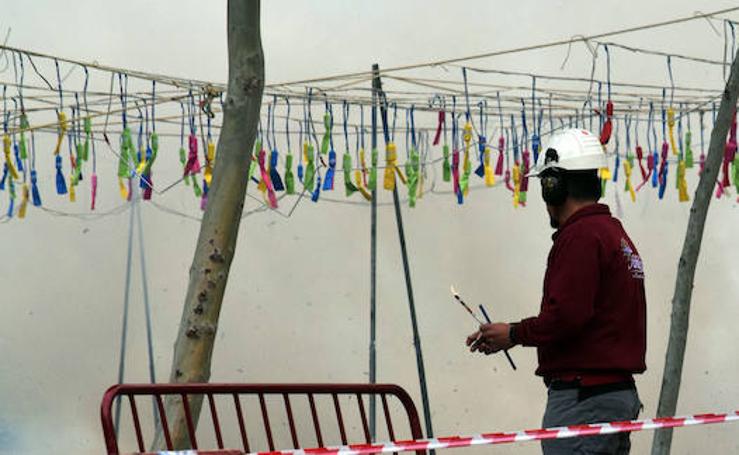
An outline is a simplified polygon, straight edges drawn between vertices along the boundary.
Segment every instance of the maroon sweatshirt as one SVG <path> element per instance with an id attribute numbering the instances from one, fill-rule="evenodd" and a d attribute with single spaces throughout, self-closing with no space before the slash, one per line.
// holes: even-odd
<path id="1" fill-rule="evenodd" d="M 536 374 L 546 379 L 569 377 L 580 375 L 628 375 L 645 371 L 646 331 L 646 306 L 643 263 L 635 247 L 618 220 L 611 216 L 608 205 L 594 204 L 582 208 L 573 214 L 552 236 L 554 243 L 549 253 L 539 316 L 522 320 L 515 328 L 515 341 L 525 346 L 536 346 L 539 364 Z"/>

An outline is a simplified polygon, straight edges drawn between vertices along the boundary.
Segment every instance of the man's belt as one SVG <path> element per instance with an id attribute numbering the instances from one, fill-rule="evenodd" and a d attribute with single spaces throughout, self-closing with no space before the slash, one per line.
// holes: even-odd
<path id="1" fill-rule="evenodd" d="M 629 380 L 592 385 L 583 385 L 580 379 L 567 381 L 559 380 L 552 380 L 547 386 L 552 390 L 572 390 L 574 389 L 578 391 L 578 402 L 588 398 L 612 392 L 636 389 L 633 378 Z"/>
<path id="2" fill-rule="evenodd" d="M 551 383 L 556 382 L 577 384 L 577 387 L 568 387 L 571 388 L 577 388 L 581 386 L 593 386 L 624 382 L 633 382 L 633 376 L 628 373 L 573 373 L 571 374 L 561 374 L 545 377 L 544 382 L 547 387 L 549 387 Z"/>

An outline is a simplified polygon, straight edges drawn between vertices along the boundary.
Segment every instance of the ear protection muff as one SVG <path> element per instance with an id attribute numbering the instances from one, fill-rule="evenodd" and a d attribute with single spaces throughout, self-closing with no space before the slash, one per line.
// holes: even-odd
<path id="1" fill-rule="evenodd" d="M 542 196 L 544 201 L 549 205 L 558 206 L 563 204 L 567 198 L 568 194 L 565 170 L 555 167 L 551 167 L 541 173 L 540 178 L 542 189 Z M 546 151 L 545 164 L 551 162 L 558 162 L 558 152 L 554 149 L 550 148 Z"/>

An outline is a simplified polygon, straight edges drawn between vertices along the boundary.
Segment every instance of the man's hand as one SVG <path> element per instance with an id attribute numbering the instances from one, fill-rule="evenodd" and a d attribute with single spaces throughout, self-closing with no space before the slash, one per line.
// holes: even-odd
<path id="1" fill-rule="evenodd" d="M 509 337 L 510 325 L 506 323 L 490 323 L 481 325 L 479 330 L 469 336 L 466 341 L 467 346 L 470 346 L 470 352 L 478 351 L 487 355 L 497 352 L 501 350 L 508 349 L 514 346 Z"/>
<path id="2" fill-rule="evenodd" d="M 470 347 L 470 352 L 474 352 L 481 349 L 482 340 L 481 335 L 480 329 L 467 337 L 466 341 L 466 345 Z"/>

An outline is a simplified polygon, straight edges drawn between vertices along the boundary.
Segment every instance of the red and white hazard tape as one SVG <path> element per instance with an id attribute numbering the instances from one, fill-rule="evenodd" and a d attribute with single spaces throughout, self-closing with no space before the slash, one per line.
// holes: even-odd
<path id="1" fill-rule="evenodd" d="M 522 442 L 549 439 L 558 439 L 641 431 L 739 421 L 739 410 L 731 413 L 717 414 L 701 414 L 682 417 L 670 417 L 618 422 L 590 424 L 502 433 L 490 433 L 471 436 L 457 436 L 408 441 L 401 441 L 307 449 L 298 449 L 250 453 L 246 455 L 352 455 L 409 451 L 469 447 L 474 446 Z M 159 455 L 239 455 L 244 453 L 238 450 L 207 451 L 187 450 L 158 452 Z"/>
<path id="2" fill-rule="evenodd" d="M 718 414 L 702 414 L 683 417 L 671 417 L 608 423 L 601 423 L 503 433 L 492 433 L 469 436 L 457 436 L 410 441 L 402 441 L 368 444 L 353 445 L 311 449 L 301 449 L 254 453 L 249 455 L 351 455 L 394 452 L 454 448 L 531 441 L 549 439 L 559 439 L 626 432 L 631 432 L 698 425 L 739 421 L 739 410 L 732 413 Z"/>

